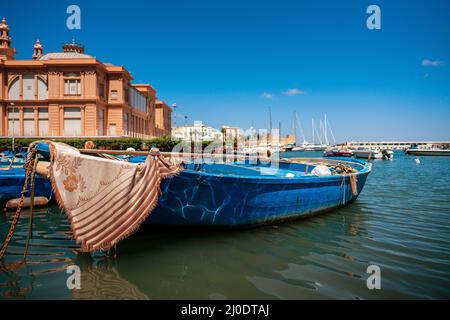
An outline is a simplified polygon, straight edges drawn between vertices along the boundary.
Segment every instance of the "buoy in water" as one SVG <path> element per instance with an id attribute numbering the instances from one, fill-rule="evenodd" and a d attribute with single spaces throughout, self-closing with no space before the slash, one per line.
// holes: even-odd
<path id="1" fill-rule="evenodd" d="M 49 202 L 49 200 L 45 197 L 35 197 L 34 200 L 34 207 L 46 206 Z M 15 209 L 18 207 L 20 200 L 19 198 L 14 198 L 16 199 L 12 199 L 7 202 L 5 208 L 8 209 Z M 23 208 L 29 208 L 31 204 L 31 202 L 30 198 L 24 198 Z"/>
<path id="2" fill-rule="evenodd" d="M 415 161 L 416 164 L 419 165 L 421 164 L 420 159 L 418 158 L 416 158 Z"/>

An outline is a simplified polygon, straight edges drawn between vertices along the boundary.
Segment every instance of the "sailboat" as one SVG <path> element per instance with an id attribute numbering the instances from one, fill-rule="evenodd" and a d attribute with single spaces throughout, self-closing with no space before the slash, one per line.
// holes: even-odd
<path id="1" fill-rule="evenodd" d="M 305 138 L 303 130 L 299 121 L 296 112 L 295 115 L 295 121 L 299 123 L 301 131 L 303 141 L 301 145 L 294 147 L 292 151 L 324 151 L 330 146 L 327 133 L 327 126 L 328 122 L 325 114 L 324 121 L 320 120 L 320 135 L 317 131 L 315 124 L 314 119 L 312 119 L 312 143 L 308 142 Z M 316 136 L 319 141 L 319 143 L 316 143 Z"/>

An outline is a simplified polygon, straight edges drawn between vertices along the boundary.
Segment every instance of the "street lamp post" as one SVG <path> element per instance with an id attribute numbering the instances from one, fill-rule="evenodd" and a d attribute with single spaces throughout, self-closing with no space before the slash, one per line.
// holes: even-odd
<path id="1" fill-rule="evenodd" d="M 177 106 L 176 103 L 173 103 L 172 105 L 174 112 L 174 128 L 178 127 L 177 126 L 177 117 L 176 110 Z"/>

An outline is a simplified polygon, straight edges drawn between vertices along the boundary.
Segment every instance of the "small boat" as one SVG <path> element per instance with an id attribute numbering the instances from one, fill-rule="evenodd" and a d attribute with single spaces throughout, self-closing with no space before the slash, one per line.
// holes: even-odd
<path id="1" fill-rule="evenodd" d="M 19 198 L 21 194 L 25 180 L 25 170 L 22 168 L 13 168 L 8 170 L 0 170 L 0 206 L 3 207 L 6 202 L 12 199 Z M 41 177 L 36 174 L 35 185 L 35 195 L 36 197 L 40 196 L 50 198 L 52 193 L 52 189 L 50 181 Z"/>
<path id="2" fill-rule="evenodd" d="M 441 145 L 434 146 L 431 148 L 420 148 L 416 145 L 418 144 L 412 144 L 411 147 L 405 150 L 405 153 L 409 155 L 428 156 L 450 156 L 450 146 L 448 145 L 441 146 Z"/>
<path id="3" fill-rule="evenodd" d="M 294 146 L 292 149 L 293 152 L 300 152 L 305 151 L 305 148 L 302 146 Z"/>
<path id="4" fill-rule="evenodd" d="M 185 160 L 182 171 L 176 176 L 161 181 L 161 195 L 157 206 L 144 223 L 154 225 L 183 226 L 199 226 L 229 228 L 238 228 L 274 224 L 315 215 L 350 204 L 358 198 L 372 169 L 372 165 L 356 159 L 297 158 L 289 161 L 267 162 L 256 160 L 235 161 L 228 163 L 197 163 L 193 161 Z M 0 173 L 0 192 L 2 199 L 8 200 L 19 197 L 24 181 L 24 169 L 12 169 Z M 50 197 L 52 192 L 49 181 L 36 177 L 36 196 Z M 128 158 L 129 162 L 139 163 L 145 160 L 146 156 L 136 156 Z M 42 156 L 48 157 L 48 146 L 39 149 Z"/>
<path id="5" fill-rule="evenodd" d="M 407 155 L 427 156 L 450 156 L 450 149 L 437 149 L 439 148 L 428 149 L 410 148 L 405 151 Z"/>
<path id="6" fill-rule="evenodd" d="M 358 158 L 367 159 L 369 158 L 374 159 L 393 160 L 393 158 L 394 154 L 392 150 L 369 149 L 368 149 L 353 149 L 352 151 L 355 157 Z"/>
<path id="7" fill-rule="evenodd" d="M 0 166 L 19 165 L 23 165 L 25 162 L 24 158 L 20 156 L 21 157 L 11 156 L 3 156 L 5 157 L 0 157 Z"/>
<path id="8" fill-rule="evenodd" d="M 289 152 L 293 151 L 294 145 L 290 144 L 288 144 L 281 147 L 281 148 L 283 152 Z"/>
<path id="9" fill-rule="evenodd" d="M 267 164 L 253 164 L 246 162 L 223 164 L 185 164 L 184 170 L 179 175 L 162 181 L 161 188 L 162 193 L 157 207 L 147 220 L 146 224 L 180 226 L 205 226 L 237 228 L 272 224 L 307 217 L 347 205 L 355 200 L 362 190 L 372 166 L 356 159 L 340 160 L 328 160 L 320 158 L 301 163 L 280 161 L 278 170 Z M 356 183 L 352 192 L 350 175 L 339 174 L 332 168 L 329 176 L 318 176 L 313 173 L 314 169 L 325 165 L 331 167 L 338 165 L 350 166 L 355 173 Z"/>
<path id="10" fill-rule="evenodd" d="M 309 151 L 316 152 L 325 151 L 329 146 L 325 144 L 319 144 L 303 143 L 302 145 L 294 147 L 292 150 L 293 151 Z"/>
<path id="11" fill-rule="evenodd" d="M 329 149 L 329 145 L 325 144 L 305 144 L 303 145 L 304 151 L 325 151 L 328 147 Z"/>
<path id="12" fill-rule="evenodd" d="M 353 157 L 353 152 L 348 150 L 331 149 L 324 151 L 324 157 Z"/>

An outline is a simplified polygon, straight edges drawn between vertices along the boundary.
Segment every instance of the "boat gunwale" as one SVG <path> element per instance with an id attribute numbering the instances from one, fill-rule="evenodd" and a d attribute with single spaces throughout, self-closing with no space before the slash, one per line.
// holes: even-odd
<path id="1" fill-rule="evenodd" d="M 185 174 L 192 176 L 212 178 L 221 182 L 228 182 L 245 184 L 252 183 L 258 184 L 262 183 L 269 184 L 298 184 L 321 183 L 329 182 L 331 181 L 342 182 L 343 178 L 351 177 L 349 174 L 339 174 L 328 176 L 305 176 L 288 178 L 284 177 L 275 177 L 272 175 L 263 176 L 265 175 L 256 176 L 244 175 L 225 175 L 222 173 L 215 173 L 198 171 L 191 169 L 185 169 L 180 172 L 181 175 Z M 355 159 L 352 161 L 340 161 L 337 159 L 322 159 L 326 161 L 332 161 L 340 163 L 345 162 L 362 165 L 362 169 L 355 173 L 356 177 L 370 174 L 372 170 L 372 164 L 363 162 Z M 281 163 L 295 163 L 304 164 L 298 162 L 278 161 Z M 302 158 L 305 159 L 314 159 L 319 160 L 323 158 Z"/>

